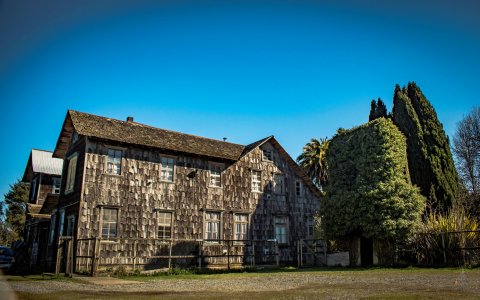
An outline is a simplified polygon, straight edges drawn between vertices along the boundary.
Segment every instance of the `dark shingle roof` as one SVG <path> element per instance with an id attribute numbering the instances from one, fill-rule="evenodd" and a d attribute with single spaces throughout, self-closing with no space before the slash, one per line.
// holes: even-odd
<path id="1" fill-rule="evenodd" d="M 73 131 L 70 129 L 71 133 L 65 132 L 69 124 L 80 135 L 114 141 L 187 153 L 216 158 L 231 160 L 237 160 L 243 153 L 245 146 L 226 142 L 192 135 L 153 127 L 134 122 L 128 122 L 89 114 L 71 110 L 69 110 L 56 148 L 54 154 L 55 157 L 62 157 L 65 153 L 68 146 L 61 143 L 69 143 Z"/>

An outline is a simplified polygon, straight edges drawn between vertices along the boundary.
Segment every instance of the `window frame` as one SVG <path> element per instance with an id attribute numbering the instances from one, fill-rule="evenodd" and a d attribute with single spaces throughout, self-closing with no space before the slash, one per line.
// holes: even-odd
<path id="1" fill-rule="evenodd" d="M 175 181 L 175 166 L 176 158 L 171 156 L 161 155 L 159 161 L 160 166 L 159 175 L 159 179 L 161 182 L 172 183 Z M 166 159 L 167 161 L 167 167 L 168 165 L 168 160 L 172 160 L 172 166 L 171 171 L 172 175 L 171 176 L 171 180 L 165 179 L 162 175 L 163 172 L 165 168 L 164 166 L 163 159 Z"/>
<path id="2" fill-rule="evenodd" d="M 64 195 L 72 193 L 75 189 L 76 169 L 77 169 L 78 157 L 78 153 L 75 153 L 68 157 L 67 174 L 65 188 Z M 72 161 L 76 162 L 73 165 Z"/>
<path id="3" fill-rule="evenodd" d="M 223 215 L 221 211 L 216 211 L 206 210 L 208 211 L 204 211 L 204 227 L 203 225 L 204 230 L 203 235 L 205 242 L 210 243 L 220 243 L 221 238 L 222 234 L 222 217 Z M 218 223 L 216 235 L 217 233 L 217 238 L 210 238 L 208 237 L 209 233 L 207 230 L 209 226 L 208 223 L 217 224 Z M 218 217 L 217 219 L 213 218 L 207 218 L 209 214 L 213 215 L 217 215 Z M 214 233 L 213 231 L 210 232 Z"/>
<path id="4" fill-rule="evenodd" d="M 222 188 L 222 172 L 224 168 L 224 166 L 223 164 L 210 162 L 209 165 L 209 187 L 218 188 Z M 214 176 L 218 179 L 218 185 L 212 184 L 212 180 Z M 218 168 L 219 169 L 218 174 L 214 174 L 216 168 Z"/>
<path id="5" fill-rule="evenodd" d="M 118 175 L 116 176 L 122 175 L 122 171 L 123 171 L 122 165 L 125 149 L 126 148 L 115 147 L 111 146 L 107 146 L 107 150 L 105 166 L 105 173 L 109 175 Z M 110 162 L 114 166 L 118 164 L 118 173 L 113 172 L 114 168 L 110 169 L 109 170 L 109 166 Z M 115 161 L 115 159 L 118 159 L 115 153 L 120 152 L 120 157 L 119 162 L 115 163 L 110 161 L 112 160 Z M 112 158 L 109 151 L 113 151 L 113 156 Z"/>
<path id="6" fill-rule="evenodd" d="M 284 195 L 285 193 L 285 177 L 283 174 L 275 173 L 273 176 L 273 193 L 279 195 Z M 280 191 L 278 191 L 278 187 L 277 178 L 281 178 Z"/>
<path id="7" fill-rule="evenodd" d="M 61 188 L 61 178 L 57 177 L 53 177 L 52 180 L 52 194 L 60 194 Z M 55 186 L 58 184 L 58 187 Z M 55 192 L 56 191 L 58 192 Z"/>
<path id="8" fill-rule="evenodd" d="M 257 193 L 261 193 L 263 192 L 262 185 L 262 172 L 259 170 L 251 170 L 251 191 Z M 258 186 L 258 189 L 255 189 L 255 186 Z"/>
<path id="9" fill-rule="evenodd" d="M 157 239 L 167 240 L 168 239 L 173 239 L 173 228 L 174 212 L 170 210 L 156 210 L 156 228 L 155 235 Z M 170 221 L 169 225 L 170 229 L 170 237 L 160 236 L 160 226 L 168 227 L 164 225 L 168 224 L 166 223 L 160 223 L 160 214 L 170 214 Z"/>
<path id="10" fill-rule="evenodd" d="M 250 214 L 246 213 L 242 213 L 238 212 L 240 213 L 234 213 L 233 216 L 233 230 L 235 243 L 242 243 L 247 240 L 249 239 L 250 219 Z M 242 234 L 243 235 L 243 239 L 238 237 L 239 234 L 238 230 L 237 225 L 240 225 L 240 228 L 244 227 L 241 225 L 245 225 L 245 232 L 239 233 Z M 237 216 L 242 216 L 246 217 L 246 220 L 237 220 Z"/>
<path id="11" fill-rule="evenodd" d="M 275 240 L 276 238 L 278 244 L 281 245 L 287 245 L 289 240 L 289 216 L 285 215 L 277 215 L 275 216 L 274 217 L 274 228 Z M 285 230 L 282 232 L 278 233 L 277 228 L 282 228 Z"/>
<path id="12" fill-rule="evenodd" d="M 119 236 L 119 215 L 120 217 L 119 208 L 117 207 L 104 206 L 100 208 L 101 212 L 101 222 L 100 226 L 99 235 L 102 240 L 112 241 L 118 238 Z M 110 236 L 110 232 L 109 230 L 109 234 L 105 237 L 103 233 L 103 229 L 106 224 L 110 224 L 115 224 L 115 236 Z M 106 223 L 105 218 L 105 211 L 107 210 L 112 211 L 116 211 L 116 220 L 115 222 L 109 221 Z M 110 229 L 110 225 L 109 228 L 107 229 Z"/>
<path id="13" fill-rule="evenodd" d="M 296 180 L 295 183 L 295 193 L 296 197 L 302 197 L 303 195 L 303 186 L 301 181 L 300 180 Z"/>
<path id="14" fill-rule="evenodd" d="M 269 162 L 274 162 L 274 160 L 273 149 L 263 148 L 261 148 L 262 152 L 262 161 Z M 266 153 L 269 153 L 267 156 Z"/>

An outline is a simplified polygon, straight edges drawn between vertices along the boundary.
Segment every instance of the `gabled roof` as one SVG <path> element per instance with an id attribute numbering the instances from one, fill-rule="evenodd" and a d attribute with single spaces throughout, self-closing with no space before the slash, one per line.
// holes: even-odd
<path id="1" fill-rule="evenodd" d="M 306 187 L 309 188 L 312 193 L 318 197 L 321 197 L 321 193 L 313 183 L 311 179 L 305 172 L 291 157 L 275 138 L 273 135 L 272 135 L 246 146 L 246 150 L 242 156 L 246 155 L 254 149 L 261 146 L 269 141 L 279 154 L 283 156 L 288 164 L 292 169 L 297 176 L 303 180 Z"/>
<path id="2" fill-rule="evenodd" d="M 54 153 L 54 157 L 64 158 L 70 143 L 73 132 L 76 130 L 77 134 L 100 139 L 156 148 L 209 157 L 236 161 L 240 157 L 244 150 L 245 146 L 197 136 L 153 127 L 139 123 L 123 121 L 89 114 L 71 110 L 68 110 Z"/>
<path id="3" fill-rule="evenodd" d="M 30 154 L 24 174 L 22 181 L 27 182 L 31 181 L 33 173 L 40 173 L 61 176 L 63 164 L 63 159 L 56 158 L 52 157 L 53 153 L 51 151 L 32 149 Z"/>

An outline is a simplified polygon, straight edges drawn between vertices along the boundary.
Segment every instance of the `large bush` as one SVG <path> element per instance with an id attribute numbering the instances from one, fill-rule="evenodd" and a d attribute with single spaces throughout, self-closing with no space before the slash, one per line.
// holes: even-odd
<path id="1" fill-rule="evenodd" d="M 373 237 L 380 239 L 403 240 L 409 235 L 418 223 L 421 214 L 424 208 L 424 199 L 420 194 L 418 188 L 412 186 L 409 179 L 405 138 L 391 120 L 383 118 L 379 118 L 364 125 L 350 130 L 341 130 L 331 141 L 326 157 L 329 168 L 329 182 L 326 188 L 327 197 L 322 202 L 322 223 L 324 227 L 325 233 L 328 238 L 340 238 L 354 235 L 358 236 Z"/>

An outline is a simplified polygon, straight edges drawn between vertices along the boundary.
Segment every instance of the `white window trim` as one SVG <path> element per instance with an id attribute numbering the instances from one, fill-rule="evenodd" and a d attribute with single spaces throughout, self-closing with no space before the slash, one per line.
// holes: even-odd
<path id="1" fill-rule="evenodd" d="M 155 237 L 158 239 L 173 239 L 174 233 L 174 212 L 171 210 L 167 210 L 157 209 L 156 212 L 156 224 Z M 159 219 L 159 214 L 161 213 L 169 213 L 171 214 L 170 218 L 170 236 L 171 237 L 167 238 L 160 237 L 158 233 L 160 224 Z"/>
<path id="2" fill-rule="evenodd" d="M 160 182 L 167 183 L 174 183 L 176 179 L 176 157 L 167 155 L 160 155 L 159 158 L 159 163 L 160 167 L 159 172 Z M 168 180 L 164 179 L 161 178 L 162 168 L 163 170 L 162 158 L 172 159 L 173 160 L 172 169 L 172 180 Z"/>
<path id="3" fill-rule="evenodd" d="M 233 214 L 233 231 L 234 235 L 233 237 L 235 241 L 236 239 L 235 243 L 245 243 L 241 240 L 237 240 L 237 228 L 236 224 L 240 223 L 241 224 L 246 224 L 246 228 L 245 237 L 243 240 L 245 240 L 245 241 L 249 239 L 250 235 L 250 214 L 248 213 L 244 213 L 238 212 Z M 247 216 L 247 221 L 245 222 L 237 222 L 235 219 L 235 218 L 238 214 L 239 215 Z"/>
<path id="4" fill-rule="evenodd" d="M 276 238 L 279 245 L 288 245 L 290 236 L 289 228 L 290 220 L 289 216 L 285 215 L 275 215 L 274 218 L 274 230 L 275 240 Z M 285 224 L 285 242 L 282 242 L 277 239 L 277 228 L 277 224 Z M 284 218 L 286 219 L 286 223 L 277 223 L 277 218 Z"/>
<path id="5" fill-rule="evenodd" d="M 69 194 L 74 191 L 75 187 L 76 172 L 77 168 L 78 160 L 78 153 L 73 154 L 67 158 L 68 165 L 67 166 L 67 174 L 64 195 Z M 74 158 L 75 159 L 75 163 L 73 167 L 72 168 L 73 170 L 71 174 L 70 172 L 70 166 L 71 162 Z"/>
<path id="6" fill-rule="evenodd" d="M 60 194 L 61 188 L 61 178 L 55 177 L 53 177 L 52 180 L 53 181 L 52 184 L 52 194 Z M 56 188 L 55 187 L 56 184 L 54 183 L 58 183 L 58 192 L 55 192 Z"/>
<path id="7" fill-rule="evenodd" d="M 223 233 L 223 228 L 222 230 L 223 225 L 222 222 L 223 218 L 223 214 L 221 211 L 213 210 L 205 210 L 203 214 L 203 237 L 206 243 L 219 244 Z M 206 217 L 207 213 L 213 213 L 218 214 L 219 217 L 218 222 L 219 223 L 218 230 L 218 239 L 214 240 L 216 239 L 207 240 L 207 219 Z"/>
<path id="8" fill-rule="evenodd" d="M 251 191 L 257 193 L 261 193 L 263 192 L 262 183 L 262 172 L 259 170 L 252 170 L 251 173 Z M 254 181 L 254 174 L 257 173 L 259 174 L 259 179 Z M 255 190 L 254 187 L 254 182 L 258 182 L 258 190 Z"/>
<path id="9" fill-rule="evenodd" d="M 223 168 L 224 170 L 224 164 L 211 162 L 209 164 L 209 187 L 216 188 L 221 188 L 223 187 L 222 172 Z M 219 175 L 218 176 L 220 180 L 220 185 L 212 185 L 212 179 L 211 181 L 212 175 L 212 169 L 215 167 L 219 167 L 220 169 Z"/>
<path id="10" fill-rule="evenodd" d="M 120 234 L 119 230 L 120 218 L 120 209 L 119 207 L 105 206 L 101 206 L 100 209 L 100 217 L 99 236 L 102 240 L 104 242 L 116 242 L 116 239 L 118 239 Z M 103 235 L 103 224 L 104 220 L 103 219 L 104 213 L 104 209 L 113 209 L 117 211 L 116 231 L 116 236 L 112 238 L 104 238 Z"/>
<path id="11" fill-rule="evenodd" d="M 104 173 L 108 175 L 117 176 L 121 176 L 124 170 L 123 165 L 123 159 L 125 156 L 125 152 L 126 148 L 115 146 L 104 145 L 107 149 L 107 152 L 105 156 L 105 160 Z M 122 155 L 120 161 L 120 174 L 110 173 L 108 171 L 108 158 L 109 160 L 108 150 L 110 150 L 111 148 L 111 150 L 122 151 Z"/>

